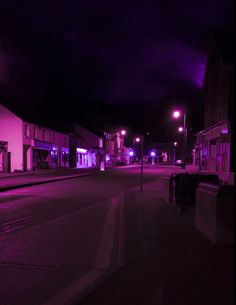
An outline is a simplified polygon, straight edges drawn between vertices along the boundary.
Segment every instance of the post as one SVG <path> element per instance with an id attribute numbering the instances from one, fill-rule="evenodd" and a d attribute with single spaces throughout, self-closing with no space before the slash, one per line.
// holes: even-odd
<path id="1" fill-rule="evenodd" d="M 143 190 L 143 152 L 144 142 L 144 138 L 142 135 L 141 140 L 141 175 L 140 188 L 141 193 Z"/>
<path id="2" fill-rule="evenodd" d="M 186 166 L 186 157 L 187 141 L 187 135 L 186 120 L 186 114 L 184 111 L 184 134 L 183 149 L 183 164 L 184 162 L 183 168 L 187 167 Z"/>

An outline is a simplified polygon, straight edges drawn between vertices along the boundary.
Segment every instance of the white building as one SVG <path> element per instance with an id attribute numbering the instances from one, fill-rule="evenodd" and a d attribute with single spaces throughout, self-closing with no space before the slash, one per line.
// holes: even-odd
<path id="1" fill-rule="evenodd" d="M 23 170 L 23 121 L 18 117 L 2 105 L 0 103 L 0 172 L 10 172 L 16 170 Z"/>
<path id="2" fill-rule="evenodd" d="M 5 107 L 0 104 L 0 172 L 28 171 L 39 168 L 69 167 L 69 135 L 55 131 L 51 129 L 26 122 L 14 114 Z"/>

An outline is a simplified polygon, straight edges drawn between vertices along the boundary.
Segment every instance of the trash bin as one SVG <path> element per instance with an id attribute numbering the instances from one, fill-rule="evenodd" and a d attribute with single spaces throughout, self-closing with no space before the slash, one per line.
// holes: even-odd
<path id="1" fill-rule="evenodd" d="M 207 174 L 197 173 L 193 174 L 187 173 L 179 173 L 177 174 L 175 173 L 170 176 L 169 187 L 169 203 L 179 205 L 180 209 L 180 210 L 184 207 L 195 207 L 196 203 L 196 190 L 200 182 L 212 183 L 213 184 L 219 185 L 220 181 L 217 175 L 215 174 Z"/>
<path id="2" fill-rule="evenodd" d="M 181 187 L 179 203 L 180 201 L 180 207 L 195 207 L 196 205 L 196 190 L 200 182 L 210 183 L 212 184 L 219 185 L 220 181 L 217 175 L 215 174 L 205 174 L 199 173 L 193 174 L 185 173 L 187 174 L 183 174 L 180 178 L 180 185 Z"/>
<path id="3" fill-rule="evenodd" d="M 183 184 L 182 176 L 186 174 L 180 173 L 175 173 L 170 176 L 169 190 L 169 202 L 170 204 L 174 204 L 179 205 L 181 200 L 183 187 L 182 182 Z"/>

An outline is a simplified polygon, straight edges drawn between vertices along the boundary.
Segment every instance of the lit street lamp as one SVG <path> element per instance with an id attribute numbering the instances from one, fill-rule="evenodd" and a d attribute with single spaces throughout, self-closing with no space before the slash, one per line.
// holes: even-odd
<path id="1" fill-rule="evenodd" d="M 141 141 L 141 170 L 140 185 L 140 190 L 142 193 L 143 189 L 143 154 L 144 140 L 144 136 L 140 136 L 142 137 L 136 137 L 135 140 L 136 143 L 140 143 Z"/>
<path id="2" fill-rule="evenodd" d="M 132 151 L 129 151 L 130 160 L 130 164 L 134 163 L 133 162 L 134 151 L 130 150 Z"/>
<path id="3" fill-rule="evenodd" d="M 181 117 L 183 114 L 183 127 L 179 127 L 179 132 L 183 132 L 184 136 L 183 147 L 183 163 L 182 168 L 185 168 L 186 164 L 186 156 L 187 140 L 187 135 L 186 118 L 186 113 L 184 112 L 178 111 L 180 110 L 175 110 L 174 112 L 173 110 L 172 116 L 173 114 L 173 118 L 177 119 Z"/>
<path id="4" fill-rule="evenodd" d="M 156 155 L 155 151 L 151 151 L 150 156 L 151 154 L 152 160 L 152 164 L 153 166 L 155 162 L 154 161 Z"/>
<path id="5" fill-rule="evenodd" d="M 174 156 L 173 160 L 174 158 L 174 164 L 176 160 L 176 147 L 178 143 L 176 142 L 173 143 L 174 147 Z"/>
<path id="6" fill-rule="evenodd" d="M 120 132 L 121 137 L 120 138 L 120 154 L 121 162 L 126 163 L 124 153 L 124 139 L 127 132 L 125 131 L 127 130 L 122 129 Z"/>

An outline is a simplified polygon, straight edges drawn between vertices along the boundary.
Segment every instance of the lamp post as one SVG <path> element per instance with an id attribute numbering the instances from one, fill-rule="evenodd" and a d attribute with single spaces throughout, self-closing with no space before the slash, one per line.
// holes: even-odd
<path id="1" fill-rule="evenodd" d="M 154 165 L 155 161 L 154 162 L 155 156 L 156 156 L 155 151 L 151 151 L 151 154 L 150 152 L 152 159 L 152 165 Z"/>
<path id="2" fill-rule="evenodd" d="M 120 156 L 121 162 L 125 163 L 124 150 L 124 139 L 127 132 L 125 132 L 127 131 L 123 129 L 119 132 L 120 144 L 120 154 L 121 154 Z M 118 157 L 119 159 L 119 156 Z"/>
<path id="3" fill-rule="evenodd" d="M 139 137 L 135 138 L 135 142 L 138 143 L 142 142 L 141 143 L 141 168 L 140 183 L 140 190 L 142 193 L 143 189 L 143 154 L 144 140 L 144 136 Z"/>
<path id="4" fill-rule="evenodd" d="M 132 151 L 129 151 L 130 160 L 130 164 L 133 164 L 133 161 L 134 151 L 130 150 Z"/>
<path id="5" fill-rule="evenodd" d="M 183 132 L 184 136 L 183 147 L 183 163 L 182 168 L 184 169 L 186 166 L 186 157 L 187 141 L 187 135 L 186 118 L 186 113 L 184 112 L 178 111 L 180 110 L 176 110 L 173 112 L 173 116 L 176 120 L 177 119 L 183 115 L 183 127 L 179 127 L 179 132 Z"/>
<path id="6" fill-rule="evenodd" d="M 176 147 L 178 143 L 176 142 L 173 143 L 174 147 L 174 164 L 176 160 Z"/>

